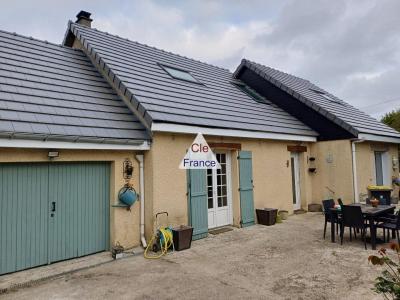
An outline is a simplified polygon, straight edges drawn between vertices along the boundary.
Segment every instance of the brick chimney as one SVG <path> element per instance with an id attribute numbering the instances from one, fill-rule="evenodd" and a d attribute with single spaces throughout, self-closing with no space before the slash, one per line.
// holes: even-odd
<path id="1" fill-rule="evenodd" d="M 94 21 L 90 18 L 91 14 L 91 13 L 81 10 L 76 16 L 77 20 L 74 22 L 80 24 L 87 27 L 91 27 L 91 22 Z"/>

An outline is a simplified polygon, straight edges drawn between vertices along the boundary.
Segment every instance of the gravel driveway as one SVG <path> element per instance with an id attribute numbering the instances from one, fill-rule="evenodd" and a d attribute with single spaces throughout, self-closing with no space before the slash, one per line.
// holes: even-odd
<path id="1" fill-rule="evenodd" d="M 379 268 L 368 265 L 367 256 L 376 251 L 365 251 L 360 241 L 354 241 L 350 243 L 347 236 L 344 245 L 329 243 L 329 226 L 326 240 L 322 240 L 323 216 L 317 213 L 290 216 L 284 223 L 269 227 L 257 225 L 243 229 L 238 229 L 194 242 L 190 250 L 172 253 L 160 260 L 146 260 L 140 256 L 127 258 L 50 280 L 35 286 L 11 292 L 0 297 L 6 299 L 105 299 L 109 298 L 122 299 L 261 299 L 383 299 L 371 290 L 373 279 L 378 274 Z"/>

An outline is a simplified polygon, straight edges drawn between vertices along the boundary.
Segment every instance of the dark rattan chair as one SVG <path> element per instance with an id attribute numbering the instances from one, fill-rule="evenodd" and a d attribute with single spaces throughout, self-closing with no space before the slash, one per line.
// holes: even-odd
<path id="1" fill-rule="evenodd" d="M 399 229 L 400 231 L 400 215 L 399 211 L 395 213 L 397 214 L 388 215 L 379 219 L 379 223 L 375 226 L 378 228 L 382 228 L 383 229 L 383 233 L 384 241 L 386 241 L 386 236 L 388 240 L 390 237 L 390 231 L 395 232 L 397 239 L 397 240 L 400 245 Z M 387 231 L 387 236 L 386 233 L 386 229 Z"/>
<path id="2" fill-rule="evenodd" d="M 351 234 L 352 236 L 352 228 L 355 229 L 359 229 L 361 232 L 361 236 L 364 242 L 365 249 L 367 249 L 366 240 L 366 232 L 368 227 L 365 222 L 363 214 L 360 206 L 343 205 L 342 208 L 342 217 L 341 221 L 340 232 L 341 244 L 343 244 L 343 239 L 344 231 L 345 227 L 349 227 L 350 231 L 350 240 L 352 239 Z"/>
<path id="3" fill-rule="evenodd" d="M 339 227 L 337 220 L 335 220 L 333 215 L 331 211 L 330 212 L 330 208 L 333 208 L 335 204 L 335 201 L 332 199 L 322 200 L 322 204 L 324 212 L 325 219 L 324 222 L 324 228 L 323 237 L 325 240 L 326 233 L 326 229 L 328 221 L 330 223 L 335 222 L 337 227 L 337 232 L 338 230 L 338 225 Z"/>

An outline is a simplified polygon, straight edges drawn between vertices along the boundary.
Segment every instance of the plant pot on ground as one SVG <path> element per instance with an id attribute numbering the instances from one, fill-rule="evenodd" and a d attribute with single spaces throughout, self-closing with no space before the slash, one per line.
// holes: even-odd
<path id="1" fill-rule="evenodd" d="M 278 213 L 280 216 L 282 220 L 286 220 L 288 217 L 288 211 L 284 210 L 280 210 Z"/>

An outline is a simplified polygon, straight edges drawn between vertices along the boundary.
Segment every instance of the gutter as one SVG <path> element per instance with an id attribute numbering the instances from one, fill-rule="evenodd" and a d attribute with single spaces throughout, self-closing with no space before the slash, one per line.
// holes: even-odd
<path id="1" fill-rule="evenodd" d="M 139 173 L 140 179 L 140 237 L 142 245 L 145 249 L 147 246 L 147 244 L 144 233 L 145 216 L 144 211 L 145 204 L 144 189 L 144 156 L 145 155 L 141 154 L 135 156 L 137 161 L 139 162 L 139 169 L 140 169 Z"/>
<path id="2" fill-rule="evenodd" d="M 358 138 L 364 140 L 380 142 L 391 143 L 400 144 L 400 137 L 390 136 L 386 136 L 371 134 L 366 134 L 362 133 L 358 135 Z"/>
<path id="3" fill-rule="evenodd" d="M 359 203 L 358 191 L 357 174 L 356 154 L 356 146 L 355 148 L 356 143 L 361 143 L 365 141 L 366 140 L 360 139 L 362 140 L 355 140 L 351 141 L 352 160 L 353 179 L 354 200 L 353 202 L 355 203 Z"/>
<path id="4" fill-rule="evenodd" d="M 317 136 L 301 135 L 297 134 L 277 133 L 268 132 L 252 131 L 236 129 L 216 128 L 204 127 L 188 125 L 177 124 L 169 123 L 157 123 L 153 122 L 151 126 L 151 131 L 154 132 L 182 133 L 185 134 L 196 134 L 200 132 L 205 135 L 248 138 L 280 140 L 289 141 L 317 142 Z"/>
<path id="5" fill-rule="evenodd" d="M 0 137 L 0 147 L 9 148 L 28 148 L 51 149 L 78 149 L 83 150 L 87 149 L 94 150 L 150 150 L 150 145 L 148 141 L 138 141 L 134 143 L 129 144 L 125 144 L 109 143 L 105 142 L 101 143 L 96 141 L 92 142 L 68 141 L 41 140 L 15 139 L 8 139 Z"/>

